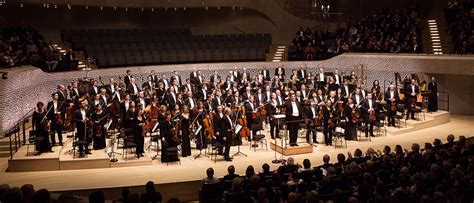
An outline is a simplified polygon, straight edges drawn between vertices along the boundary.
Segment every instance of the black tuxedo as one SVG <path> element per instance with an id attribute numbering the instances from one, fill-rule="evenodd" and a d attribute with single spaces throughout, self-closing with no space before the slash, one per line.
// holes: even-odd
<path id="1" fill-rule="evenodd" d="M 370 118 L 370 114 L 369 110 L 370 108 L 369 101 L 370 100 L 366 99 L 362 102 L 362 104 L 361 108 L 364 115 L 364 122 L 367 127 L 365 131 L 367 137 L 368 136 L 369 131 L 372 137 L 373 134 L 373 127 L 376 121 L 371 121 Z M 377 112 L 377 105 L 374 99 L 371 100 L 372 106 L 372 108 L 374 112 Z M 377 118 L 377 115 L 376 116 Z"/>
<path id="2" fill-rule="evenodd" d="M 175 104 L 176 106 L 177 100 L 178 99 L 176 93 L 174 98 L 172 94 L 172 93 L 167 93 L 166 100 L 168 104 L 169 109 L 174 109 Z"/>
<path id="3" fill-rule="evenodd" d="M 51 121 L 51 131 L 50 129 L 51 144 L 54 145 L 56 144 L 55 133 L 59 134 L 58 135 L 59 144 L 61 145 L 62 143 L 62 130 L 63 126 L 61 125 L 57 125 L 56 122 L 57 121 L 54 106 L 53 101 L 49 101 L 47 105 L 47 109 L 49 110 L 50 109 L 47 116 L 49 118 L 47 119 Z M 58 100 L 57 103 L 56 111 L 60 113 L 60 117 L 64 122 L 65 117 L 66 107 L 66 102 L 63 102 Z"/>
<path id="4" fill-rule="evenodd" d="M 180 76 L 178 75 L 175 75 L 171 76 L 169 81 L 172 82 L 174 81 L 172 80 L 177 80 L 178 81 L 178 85 L 181 86 L 182 86 L 182 81 Z"/>
<path id="5" fill-rule="evenodd" d="M 394 116 L 396 115 L 396 110 L 394 111 L 391 110 L 392 103 L 391 98 L 391 92 L 389 89 L 387 92 L 386 90 L 384 97 L 387 103 L 386 106 L 387 111 L 388 123 L 389 127 L 391 125 L 395 126 L 395 120 Z M 393 105 L 397 106 L 399 98 L 398 92 L 395 89 L 393 92 L 393 99 L 395 99 L 394 103 L 396 103 Z"/>
<path id="6" fill-rule="evenodd" d="M 282 77 L 279 79 L 284 79 L 285 75 L 285 69 L 283 68 L 275 68 L 275 74 L 273 75 L 280 76 Z M 281 70 L 281 75 L 279 74 L 279 70 Z"/>
<path id="7" fill-rule="evenodd" d="M 221 123 L 220 132 L 223 134 L 221 135 L 224 140 L 225 137 L 224 146 L 224 157 L 225 159 L 229 159 L 230 158 L 229 153 L 230 153 L 230 149 L 232 138 L 232 128 L 233 124 L 231 123 L 232 119 L 231 117 L 224 114 L 222 119 L 221 120 L 220 125 Z"/>
<path id="8" fill-rule="evenodd" d="M 212 104 L 211 104 L 213 109 L 216 109 L 219 104 L 220 101 L 220 105 L 224 105 L 224 102 L 222 97 L 214 97 L 212 100 Z"/>
<path id="9" fill-rule="evenodd" d="M 414 109 L 415 107 L 411 105 L 412 101 L 417 99 L 416 95 L 414 96 L 412 96 L 412 93 L 418 94 L 419 92 L 419 90 L 418 85 L 414 85 L 414 87 L 413 89 L 411 84 L 410 84 L 406 86 L 405 91 L 405 96 L 406 100 L 405 100 L 408 112 L 406 116 L 406 119 L 408 119 L 409 114 L 411 114 L 411 118 L 414 119 Z"/>
<path id="10" fill-rule="evenodd" d="M 100 93 L 100 87 L 98 86 L 94 86 L 96 87 L 92 86 L 91 85 L 89 92 L 90 95 L 93 96 Z"/>
<path id="11" fill-rule="evenodd" d="M 191 109 L 196 107 L 197 105 L 196 101 L 192 98 L 189 98 L 189 97 L 185 100 L 185 104 Z M 193 102 L 193 106 L 191 106 L 191 100 Z"/>
<path id="12" fill-rule="evenodd" d="M 270 71 L 267 69 L 263 69 L 265 70 L 261 70 L 261 74 L 262 74 L 264 82 L 265 81 L 270 81 L 271 79 L 270 75 Z"/>
<path id="13" fill-rule="evenodd" d="M 75 111 L 73 116 L 73 120 L 76 124 L 76 128 L 77 132 L 76 135 L 77 135 L 76 139 L 81 140 L 87 141 L 88 142 L 90 141 L 90 137 L 91 135 L 86 134 L 86 125 L 83 121 L 85 118 L 83 118 L 81 111 L 81 109 L 79 109 Z M 79 147 L 79 151 L 82 153 L 84 150 L 84 146 L 85 148 L 86 153 L 89 151 L 88 146 L 88 144 L 84 144 L 86 145 L 80 145 Z M 86 119 L 90 119 L 90 113 L 86 108 L 85 110 Z"/>
<path id="14" fill-rule="evenodd" d="M 301 80 L 305 79 L 307 76 L 307 71 L 303 69 L 299 69 L 301 70 L 298 70 L 297 75 L 298 79 Z"/>
<path id="15" fill-rule="evenodd" d="M 296 116 L 293 115 L 296 109 L 293 109 L 293 106 L 291 101 L 289 101 L 285 103 L 286 109 L 286 117 L 290 140 L 290 145 L 296 145 L 297 143 L 297 135 L 299 127 L 299 122 L 294 122 L 301 119 L 303 114 L 303 109 L 298 101 L 295 101 L 297 110 L 298 110 L 298 115 Z"/>
<path id="16" fill-rule="evenodd" d="M 307 119 L 309 119 L 307 123 L 309 125 L 305 126 L 307 127 L 306 132 L 306 141 L 316 143 L 317 141 L 317 133 L 315 120 L 315 116 L 319 115 L 318 114 L 318 108 L 316 107 L 314 107 L 314 111 L 313 113 L 313 109 L 311 106 L 307 106 L 305 109 L 306 120 Z M 312 139 L 311 138 L 311 133 L 313 134 Z"/>
<path id="17" fill-rule="evenodd" d="M 139 93 L 137 92 L 140 92 L 140 88 L 139 86 L 135 84 L 137 90 L 135 93 L 135 91 L 132 84 L 129 84 L 128 88 L 127 86 L 127 91 L 131 94 L 129 95 L 135 96 Z M 134 97 L 133 99 L 135 99 Z"/>
<path id="18" fill-rule="evenodd" d="M 220 79 L 220 75 L 215 75 L 213 74 L 210 78 L 210 83 L 214 83 L 215 82 L 219 79 Z"/>
<path id="19" fill-rule="evenodd" d="M 198 80 L 197 77 L 198 76 L 197 72 L 194 72 L 194 71 L 190 73 L 190 77 L 188 78 L 190 78 L 190 82 L 193 84 L 197 84 L 196 80 Z"/>
<path id="20" fill-rule="evenodd" d="M 128 76 L 128 75 L 124 77 L 124 82 L 127 89 L 130 84 L 131 78 L 133 78 L 133 76 Z"/>

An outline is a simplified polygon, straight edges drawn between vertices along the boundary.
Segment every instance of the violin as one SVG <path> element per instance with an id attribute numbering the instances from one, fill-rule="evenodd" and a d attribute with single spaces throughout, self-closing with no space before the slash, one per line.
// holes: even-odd
<path id="1" fill-rule="evenodd" d="M 370 113 L 370 114 L 369 118 L 372 122 L 376 120 L 376 117 L 375 110 L 372 110 Z"/>
<path id="2" fill-rule="evenodd" d="M 63 125 L 64 122 L 62 118 L 60 113 L 56 113 L 55 116 L 55 120 L 56 120 L 55 124 L 59 126 Z"/>
<path id="3" fill-rule="evenodd" d="M 392 101 L 391 103 L 391 107 L 390 108 L 392 112 L 393 110 L 393 112 L 397 110 L 397 107 L 395 101 Z"/>

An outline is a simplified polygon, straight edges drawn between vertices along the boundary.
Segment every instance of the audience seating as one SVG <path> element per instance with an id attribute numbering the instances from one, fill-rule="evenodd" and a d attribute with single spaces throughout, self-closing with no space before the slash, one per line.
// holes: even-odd
<path id="1" fill-rule="evenodd" d="M 266 59 L 265 53 L 267 52 L 271 43 L 272 39 L 270 34 L 240 34 L 192 35 L 189 29 L 141 30 L 137 29 L 95 29 L 83 30 L 70 29 L 61 31 L 62 40 L 71 42 L 74 50 L 84 50 L 89 57 L 95 57 L 100 67 L 155 64 L 189 63 L 202 62 L 243 61 L 262 61 Z"/>

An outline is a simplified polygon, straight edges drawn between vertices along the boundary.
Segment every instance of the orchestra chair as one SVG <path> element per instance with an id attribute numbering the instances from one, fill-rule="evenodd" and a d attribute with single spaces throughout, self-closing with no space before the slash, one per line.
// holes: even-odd
<path id="1" fill-rule="evenodd" d="M 339 142 L 340 144 L 340 146 L 343 147 L 343 144 L 347 149 L 347 141 L 346 141 L 344 132 L 341 131 L 346 128 L 345 127 L 346 123 L 345 120 L 341 120 L 337 125 L 335 129 L 335 133 L 334 131 L 333 136 L 334 147 L 337 148 Z M 338 128 L 340 129 L 338 132 Z"/>
<path id="2" fill-rule="evenodd" d="M 215 183 L 209 184 L 203 184 L 201 188 L 199 188 L 199 202 L 214 203 L 220 203 L 222 200 L 222 189 L 219 181 Z"/>
<path id="3" fill-rule="evenodd" d="M 387 118 L 386 114 L 387 115 L 385 111 L 381 111 L 379 114 L 378 119 L 376 125 L 374 125 L 375 130 L 377 130 L 377 135 L 380 136 L 383 130 L 384 135 L 387 136 L 387 132 L 385 124 L 385 121 Z"/>
<path id="4" fill-rule="evenodd" d="M 358 136 L 358 140 L 359 142 L 363 139 L 368 141 L 371 142 L 371 137 L 370 135 L 366 137 L 365 134 L 366 128 L 368 131 L 368 126 L 365 125 L 365 123 L 361 123 L 357 126 Z"/>
<path id="5" fill-rule="evenodd" d="M 421 120 L 421 116 L 423 116 L 423 121 L 426 120 L 425 113 L 425 112 L 422 107 L 418 106 L 418 102 L 416 108 L 415 106 L 414 112 L 416 120 Z"/>
<path id="6" fill-rule="evenodd" d="M 163 147 L 165 151 L 163 152 L 165 153 L 162 158 L 162 161 L 164 157 L 165 158 L 164 160 L 168 166 L 170 162 L 174 162 L 178 161 L 181 166 L 180 158 L 179 160 L 178 153 L 178 148 L 173 146 L 168 146 L 167 142 L 165 140 L 161 139 L 162 147 Z"/>
<path id="7" fill-rule="evenodd" d="M 215 140 L 213 140 L 213 142 L 211 144 L 211 159 L 212 161 L 212 156 L 214 156 L 214 161 L 216 164 L 219 149 L 221 148 L 225 148 L 223 147 L 225 146 Z"/>
<path id="8" fill-rule="evenodd" d="M 80 140 L 77 138 L 78 136 L 76 131 L 74 140 L 72 144 L 73 158 L 74 160 L 76 157 L 76 150 L 79 150 L 79 148 L 81 145 L 85 146 L 89 144 L 87 141 L 88 140 Z M 86 158 L 87 157 L 87 153 L 85 153 Z"/>
<path id="9" fill-rule="evenodd" d="M 137 146 L 137 144 L 133 141 L 126 138 L 125 137 L 123 144 L 123 150 L 122 157 L 123 159 L 125 155 L 125 161 L 129 160 L 128 159 L 128 155 L 127 152 L 130 151 L 130 153 L 133 153 Z"/>
<path id="10" fill-rule="evenodd" d="M 147 148 L 146 151 L 148 151 L 152 148 L 150 147 L 156 147 L 157 150 L 160 150 L 159 141 L 159 139 L 160 135 L 158 131 L 156 132 L 154 132 L 150 134 L 150 140 Z"/>
<path id="11" fill-rule="evenodd" d="M 44 137 L 37 137 L 35 131 L 31 130 L 29 132 L 29 136 L 28 143 L 26 143 L 27 147 L 26 157 L 27 156 L 29 156 L 29 146 L 32 145 L 34 146 L 34 153 L 36 153 L 36 149 L 37 143 L 39 143 L 43 141 L 44 139 Z"/>
<path id="12" fill-rule="evenodd" d="M 252 124 L 251 126 L 251 130 L 257 132 L 256 135 L 253 135 L 253 144 L 250 145 L 250 149 L 254 149 L 255 152 L 257 147 L 258 149 L 258 143 L 260 143 L 262 145 L 262 149 L 264 144 L 265 145 L 265 149 L 268 151 L 267 139 L 266 141 L 265 136 L 262 132 L 263 130 L 263 125 L 261 124 Z"/>
<path id="13" fill-rule="evenodd" d="M 122 128 L 121 130 L 120 128 L 120 133 L 117 137 L 117 146 L 118 148 L 120 144 L 120 140 L 122 140 L 122 147 L 129 136 L 130 138 L 130 134 L 133 138 L 133 129 L 131 128 Z"/>

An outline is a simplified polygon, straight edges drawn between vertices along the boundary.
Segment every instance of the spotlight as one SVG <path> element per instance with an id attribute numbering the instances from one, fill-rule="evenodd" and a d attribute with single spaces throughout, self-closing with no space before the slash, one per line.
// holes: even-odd
<path id="1" fill-rule="evenodd" d="M 89 8 L 87 4 L 85 7 L 86 10 Z"/>
<path id="2" fill-rule="evenodd" d="M 142 13 L 144 10 L 144 8 L 141 8 Z"/>
<path id="3" fill-rule="evenodd" d="M 114 5 L 114 11 L 118 10 L 117 9 L 116 5 L 115 7 Z"/>
<path id="4" fill-rule="evenodd" d="M 175 13 L 177 11 L 177 7 L 175 7 L 174 9 Z"/>
<path id="5" fill-rule="evenodd" d="M 70 11 L 71 9 L 71 5 L 69 3 L 67 6 Z"/>
<path id="6" fill-rule="evenodd" d="M 151 8 L 151 11 L 154 12 L 154 8 Z"/>
<path id="7" fill-rule="evenodd" d="M 23 8 L 24 6 L 24 4 L 22 3 L 20 3 L 20 7 Z"/>
<path id="8" fill-rule="evenodd" d="M 103 6 L 100 6 L 100 10 L 102 11 L 103 10 Z"/>

